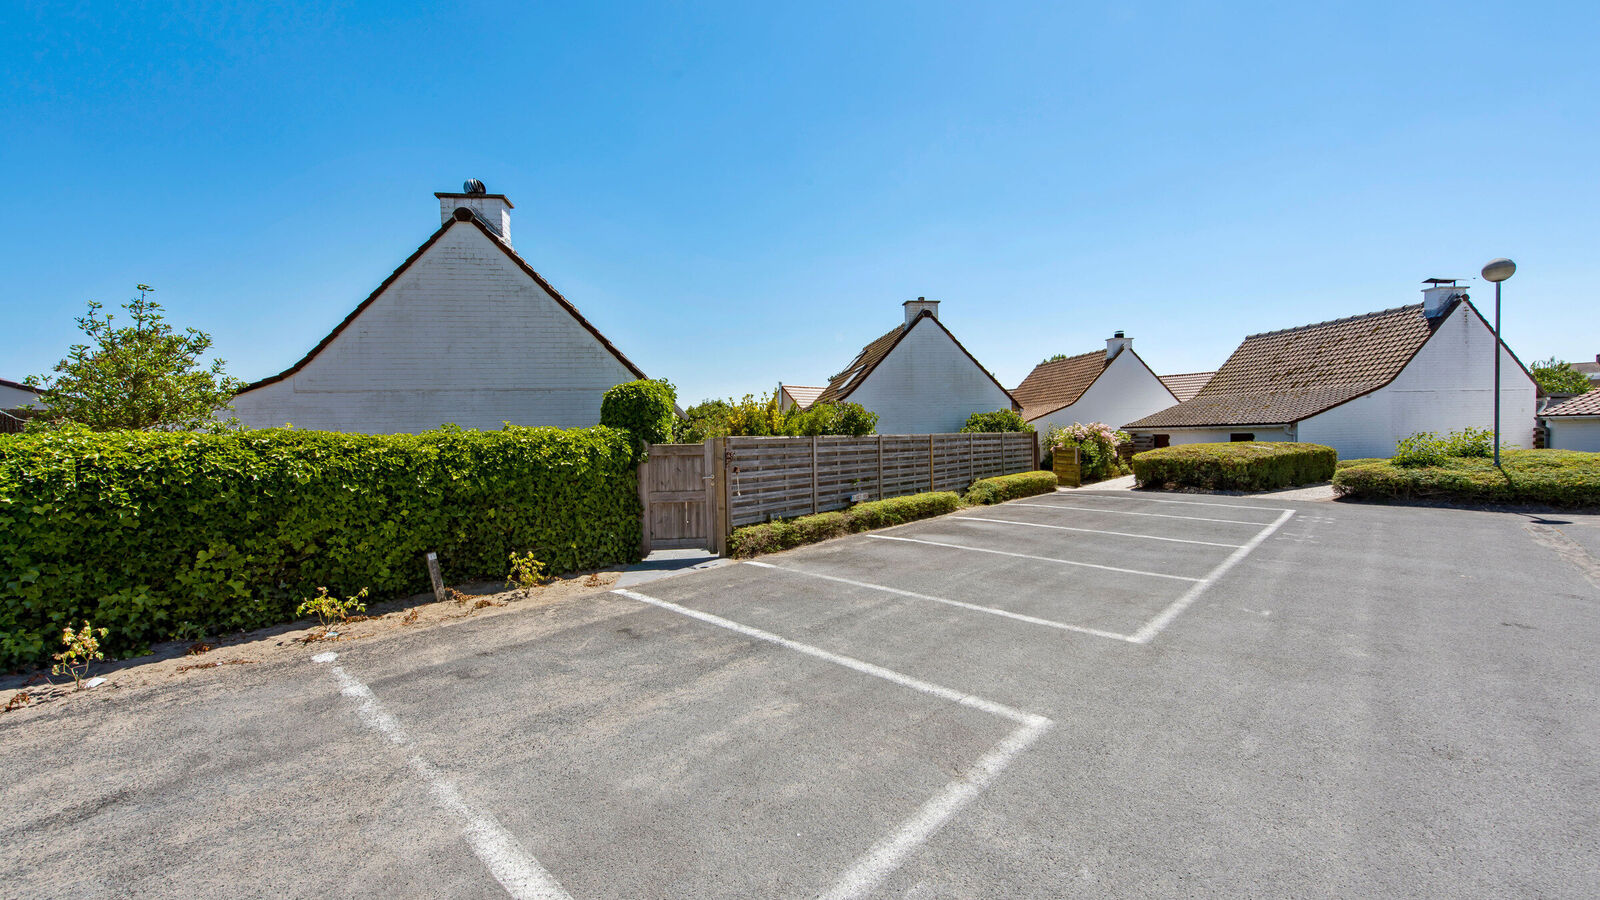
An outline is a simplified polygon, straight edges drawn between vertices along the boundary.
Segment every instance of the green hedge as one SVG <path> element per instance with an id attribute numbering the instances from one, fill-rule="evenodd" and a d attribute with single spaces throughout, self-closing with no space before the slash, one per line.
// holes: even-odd
<path id="1" fill-rule="evenodd" d="M 1329 480 L 1335 472 L 1338 453 L 1331 447 L 1307 443 L 1251 441 L 1247 442 L 1186 444 L 1142 452 L 1133 456 L 1132 467 L 1140 487 L 1171 489 L 1185 487 L 1219 490 L 1267 490 Z"/>
<path id="2" fill-rule="evenodd" d="M 269 430 L 213 434 L 128 432 L 30 434 L 0 438 L 0 670 L 45 663 L 66 624 L 108 626 L 107 652 L 124 655 L 140 651 L 152 641 L 258 627 L 293 619 L 296 603 L 322 585 L 341 597 L 369 587 L 375 597 L 403 595 L 429 588 L 423 552 L 435 550 L 448 581 L 505 577 L 511 551 L 532 551 L 556 572 L 609 565 L 638 557 L 640 509 L 628 435 L 606 427 L 577 430 L 515 427 L 496 432 L 452 431 L 386 436 Z"/>
<path id="3" fill-rule="evenodd" d="M 1338 470 L 1333 481 L 1337 495 L 1355 499 L 1429 499 L 1465 503 L 1526 503 L 1568 507 L 1600 506 L 1600 453 L 1556 450 L 1502 450 L 1502 470 L 1496 470 L 1491 459 L 1452 457 L 1435 466 L 1400 466 L 1384 461 Z"/>
<path id="4" fill-rule="evenodd" d="M 644 379 L 613 386 L 603 394 L 600 421 L 602 425 L 629 432 L 633 439 L 636 452 L 642 454 L 644 444 L 671 442 L 675 420 L 676 389 L 667 381 Z"/>
<path id="5" fill-rule="evenodd" d="M 930 492 L 863 503 L 842 511 L 822 513 L 736 528 L 729 539 L 729 556 L 748 557 L 804 545 L 852 533 L 895 525 L 952 512 L 961 506 L 960 496 L 952 492 Z"/>
<path id="6" fill-rule="evenodd" d="M 966 502 L 972 504 L 992 504 L 1018 498 L 1054 492 L 1059 483 L 1054 472 L 1044 471 L 1031 471 L 1021 473 L 978 480 L 970 487 L 965 497 Z"/>

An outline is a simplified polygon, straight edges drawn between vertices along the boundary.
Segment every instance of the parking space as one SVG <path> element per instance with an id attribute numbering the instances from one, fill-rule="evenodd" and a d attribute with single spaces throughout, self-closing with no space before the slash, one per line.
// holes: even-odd
<path id="1" fill-rule="evenodd" d="M 1589 812 L 1600 798 L 1591 779 L 1600 727 L 1589 649 L 1600 634 L 1600 598 L 1514 515 L 1063 492 L 956 514 L 508 615 L 321 650 L 292 666 L 240 670 L 225 688 L 147 692 L 108 715 L 79 704 L 36 731 L 0 724 L 8 758 L 32 760 L 6 790 L 16 827 L 0 840 L 10 894 L 234 896 L 793 897 L 1580 895 L 1600 877 Z M 151 841 L 149 811 L 186 820 L 181 837 Z"/>

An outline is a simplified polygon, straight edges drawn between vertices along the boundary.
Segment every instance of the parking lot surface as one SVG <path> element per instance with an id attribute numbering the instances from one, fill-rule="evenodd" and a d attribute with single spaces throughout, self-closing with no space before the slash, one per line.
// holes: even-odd
<path id="1" fill-rule="evenodd" d="M 1592 896 L 1600 878 L 1600 677 L 1600 590 L 1561 547 L 1596 548 L 1598 518 L 1212 497 L 1060 491 L 508 615 L 305 653 L 305 659 L 0 723 L 9 827 L 0 839 L 3 896 L 765 897 Z"/>

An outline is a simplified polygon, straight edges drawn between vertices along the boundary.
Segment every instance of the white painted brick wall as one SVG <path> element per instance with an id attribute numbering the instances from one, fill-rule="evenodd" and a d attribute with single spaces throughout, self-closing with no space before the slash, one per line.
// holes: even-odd
<path id="1" fill-rule="evenodd" d="M 1575 450 L 1591 452 L 1600 452 L 1600 419 L 1584 419 L 1565 417 L 1553 417 L 1546 420 L 1549 431 L 1549 445 L 1551 449 Z"/>
<path id="2" fill-rule="evenodd" d="M 1012 408 L 1011 399 L 940 327 L 922 318 L 846 401 L 858 403 L 879 414 L 878 433 L 930 433 L 959 431 L 970 414 Z"/>
<path id="3" fill-rule="evenodd" d="M 1067 407 L 1036 419 L 1031 423 L 1043 435 L 1051 425 L 1103 422 L 1116 428 L 1175 405 L 1177 400 L 1148 367 L 1129 350 L 1118 355 L 1078 401 Z"/>
<path id="4" fill-rule="evenodd" d="M 242 394 L 234 401 L 234 413 L 249 427 L 271 427 L 291 423 L 300 428 L 377 433 L 418 432 L 451 422 L 466 428 L 497 429 L 503 420 L 525 425 L 586 426 L 598 423 L 602 392 L 635 376 L 471 223 L 457 223 L 312 361 L 285 380 Z"/>

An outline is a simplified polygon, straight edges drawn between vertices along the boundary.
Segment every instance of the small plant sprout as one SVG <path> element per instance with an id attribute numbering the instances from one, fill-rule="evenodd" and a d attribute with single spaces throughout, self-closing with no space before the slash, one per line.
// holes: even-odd
<path id="1" fill-rule="evenodd" d="M 510 554 L 511 569 L 506 586 L 527 590 L 537 586 L 547 579 L 547 566 L 535 558 L 534 553 L 530 551 L 520 555 L 514 552 Z"/>
<path id="2" fill-rule="evenodd" d="M 303 616 L 311 614 L 318 618 L 322 629 L 322 634 L 326 635 L 332 625 L 347 621 L 352 613 L 362 613 L 366 610 L 363 601 L 368 596 L 368 588 L 363 588 L 356 595 L 342 599 L 329 595 L 327 588 L 319 586 L 317 596 L 304 600 L 296 610 L 297 615 Z"/>
<path id="3" fill-rule="evenodd" d="M 54 656 L 56 663 L 51 670 L 52 675 L 70 674 L 74 680 L 75 690 L 81 690 L 90 665 L 95 661 L 105 659 L 99 648 L 99 640 L 108 634 L 108 628 L 92 628 L 86 620 L 82 629 L 75 633 L 69 626 L 63 630 L 62 642 L 65 648 Z"/>

